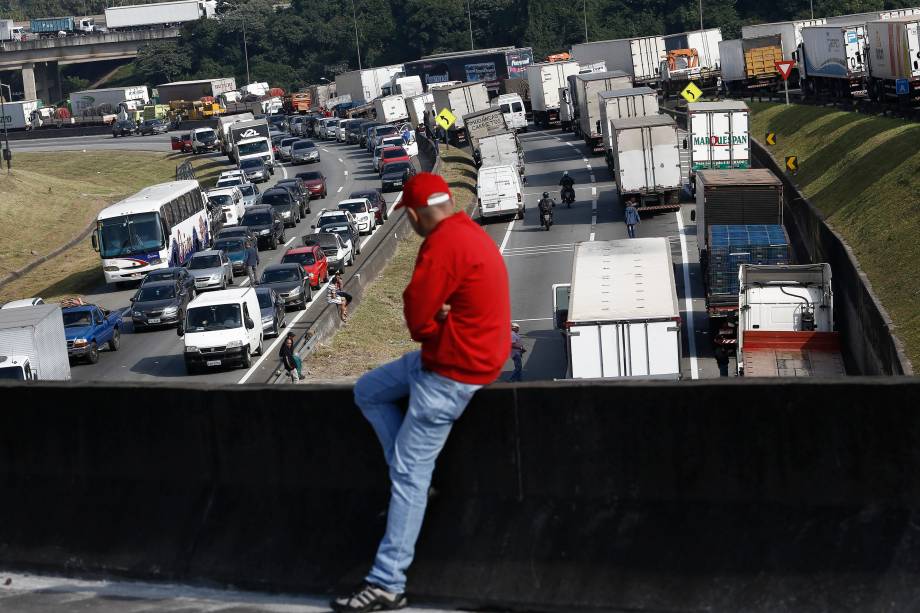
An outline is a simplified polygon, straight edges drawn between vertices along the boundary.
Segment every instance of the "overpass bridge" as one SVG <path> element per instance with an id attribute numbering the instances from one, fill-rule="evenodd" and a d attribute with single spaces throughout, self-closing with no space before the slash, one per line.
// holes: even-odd
<path id="1" fill-rule="evenodd" d="M 63 98 L 59 68 L 62 65 L 136 57 L 139 49 L 151 41 L 177 39 L 181 29 L 173 27 L 148 30 L 114 32 L 81 36 L 72 36 L 60 38 L 44 38 L 35 40 L 3 42 L 0 54 L 0 71 L 22 71 L 24 99 L 40 99 L 48 103 Z"/>

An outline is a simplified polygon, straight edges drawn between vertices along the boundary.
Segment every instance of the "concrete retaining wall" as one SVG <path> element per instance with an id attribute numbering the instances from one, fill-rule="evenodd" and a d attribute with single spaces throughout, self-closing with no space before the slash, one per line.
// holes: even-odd
<path id="1" fill-rule="evenodd" d="M 920 385 L 915 380 L 876 379 L 602 384 L 589 383 L 499 384 L 479 392 L 453 432 L 435 473 L 435 486 L 410 577 L 410 595 L 472 605 L 532 610 L 755 611 L 912 610 L 920 592 Z M 384 528 L 388 482 L 382 454 L 370 428 L 353 406 L 349 387 L 284 386 L 215 388 L 80 385 L 0 386 L 5 405 L 0 418 L 0 566 L 13 569 L 38 569 L 82 575 L 99 573 L 321 593 L 355 585 L 367 569 Z"/>

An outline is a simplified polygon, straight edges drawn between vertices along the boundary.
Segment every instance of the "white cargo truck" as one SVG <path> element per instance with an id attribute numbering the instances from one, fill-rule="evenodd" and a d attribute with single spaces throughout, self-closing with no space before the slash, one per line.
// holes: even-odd
<path id="1" fill-rule="evenodd" d="M 661 115 L 646 116 L 612 120 L 611 125 L 613 144 L 611 152 L 612 170 L 621 198 L 636 197 L 640 211 L 679 211 L 679 196 L 682 186 L 677 126 L 671 116 Z"/>
<path id="2" fill-rule="evenodd" d="M 79 116 L 90 110 L 106 105 L 117 111 L 121 103 L 128 101 L 138 101 L 147 105 L 150 101 L 149 91 L 145 85 L 138 86 L 120 87 L 78 91 L 70 94 L 70 103 L 73 116 Z"/>
<path id="3" fill-rule="evenodd" d="M 865 29 L 863 25 L 840 26 L 836 25 L 827 25 L 802 28 L 802 42 L 799 46 L 796 58 L 800 76 L 800 85 L 804 96 L 815 96 L 821 94 L 830 94 L 836 97 L 850 97 L 856 92 L 864 91 L 867 66 Z"/>
<path id="4" fill-rule="evenodd" d="M 695 189 L 695 176 L 697 171 L 707 169 L 727 169 L 750 168 L 749 117 L 749 109 L 744 101 L 725 100 L 717 102 L 704 102 L 688 103 L 688 121 L 690 144 L 690 188 Z"/>
<path id="5" fill-rule="evenodd" d="M 401 94 L 391 95 L 392 96 L 381 97 L 374 100 L 374 106 L 377 121 L 381 123 L 392 123 L 404 121 L 408 120 L 408 113 L 404 98 Z"/>
<path id="6" fill-rule="evenodd" d="M 694 82 L 697 86 L 705 88 L 717 85 L 720 72 L 719 43 L 722 39 L 721 31 L 718 27 L 664 36 L 666 54 L 661 60 L 660 68 L 661 86 L 665 96 L 682 91 L 690 81 Z"/>
<path id="7" fill-rule="evenodd" d="M 392 76 L 389 84 L 382 87 L 382 96 L 389 96 L 397 94 L 401 94 L 405 98 L 421 94 L 424 90 L 420 77 L 416 75 L 409 76 L 401 75 Z"/>
<path id="8" fill-rule="evenodd" d="M 36 111 L 42 107 L 42 100 L 23 100 L 21 101 L 5 102 L 4 107 L 5 115 L 0 120 L 0 130 L 5 126 L 8 130 L 31 128 L 31 115 Z"/>
<path id="9" fill-rule="evenodd" d="M 795 53 L 802 41 L 802 28 L 823 25 L 827 22 L 824 18 L 788 21 L 742 26 L 742 40 L 755 39 L 764 39 L 771 36 L 779 36 L 783 60 L 795 60 Z M 790 87 L 797 87 L 799 79 L 799 70 L 794 66 L 788 80 Z M 744 50 L 748 51 L 746 45 Z"/>
<path id="10" fill-rule="evenodd" d="M 478 156 L 481 168 L 509 165 L 516 166 L 523 180 L 525 169 L 523 147 L 513 130 L 505 131 L 484 136 L 478 139 Z"/>
<path id="11" fill-rule="evenodd" d="M 739 268 L 739 307 L 737 341 L 738 374 L 748 377 L 770 377 L 845 376 L 846 372 L 841 353 L 839 333 L 834 331 L 832 278 L 830 265 L 826 263 L 800 265 L 761 265 L 741 264 Z"/>
<path id="12" fill-rule="evenodd" d="M 0 41 L 21 41 L 24 34 L 24 28 L 20 26 L 16 26 L 14 21 L 9 19 L 0 19 Z"/>
<path id="13" fill-rule="evenodd" d="M 906 105 L 911 105 L 920 102 L 920 16 L 915 15 L 866 23 L 866 35 L 870 49 L 868 89 L 870 97 L 874 100 L 898 100 Z"/>
<path id="14" fill-rule="evenodd" d="M 612 138 L 610 122 L 615 119 L 653 115 L 657 115 L 659 111 L 657 93 L 649 87 L 638 87 L 602 92 L 598 94 L 601 122 L 602 142 L 609 162 L 612 145 Z"/>
<path id="15" fill-rule="evenodd" d="M 681 378 L 681 322 L 670 245 L 666 237 L 576 242 L 571 283 L 553 285 L 554 322 L 565 334 L 568 363 L 566 378 L 628 378 L 633 377 L 677 379 Z"/>
<path id="16" fill-rule="evenodd" d="M 452 140 L 458 143 L 465 139 L 463 116 L 474 112 L 484 110 L 490 107 L 488 93 L 484 82 L 471 82 L 444 88 L 434 89 L 432 93 L 435 112 L 439 114 L 445 109 L 451 112 L 455 120 L 448 130 Z"/>
<path id="17" fill-rule="evenodd" d="M 547 127 L 560 121 L 560 101 L 559 94 L 560 88 L 567 86 L 567 76 L 579 73 L 579 64 L 575 61 L 562 61 L 533 64 L 527 67 L 527 80 L 529 85 L 534 124 L 539 127 Z"/>
<path id="18" fill-rule="evenodd" d="M 403 65 L 388 66 L 351 71 L 337 75 L 335 79 L 336 91 L 336 96 L 349 95 L 351 101 L 358 105 L 366 104 L 381 96 L 383 88 L 390 83 L 392 78 L 403 71 Z"/>
<path id="19" fill-rule="evenodd" d="M 433 96 L 430 92 L 409 97 L 405 99 L 408 117 L 412 126 L 416 127 L 425 123 L 425 112 L 427 103 L 433 103 Z"/>
<path id="20" fill-rule="evenodd" d="M 479 151 L 479 139 L 487 135 L 507 131 L 509 127 L 506 121 L 506 116 L 499 107 L 489 107 L 488 109 L 468 114 L 463 117 L 465 138 L 470 147 L 474 161 L 478 165 L 480 164 Z"/>
<path id="21" fill-rule="evenodd" d="M 71 375 L 61 307 L 56 304 L 42 304 L 34 306 L 0 310 L 0 380 L 69 380 Z"/>
<path id="22" fill-rule="evenodd" d="M 203 18 L 214 18 L 216 3 L 199 0 L 178 0 L 180 1 L 124 6 L 113 6 L 105 9 L 106 27 L 110 30 L 126 30 L 161 25 L 178 24 Z"/>
<path id="23" fill-rule="evenodd" d="M 663 36 L 650 36 L 601 41 L 572 45 L 571 56 L 582 66 L 596 62 L 604 62 L 608 71 L 620 70 L 631 76 L 636 84 L 656 84 L 660 77 L 660 63 L 667 53 Z"/>
<path id="24" fill-rule="evenodd" d="M 559 115 L 560 127 L 563 132 L 573 131 L 575 120 L 575 110 L 571 98 L 571 94 L 568 87 L 560 87 L 558 92 L 560 104 Z"/>
<path id="25" fill-rule="evenodd" d="M 574 79 L 578 109 L 578 133 L 584 140 L 589 150 L 595 153 L 603 152 L 600 108 L 598 94 L 605 91 L 629 88 L 633 86 L 632 78 L 621 70 L 615 70 L 602 73 L 576 75 Z"/>

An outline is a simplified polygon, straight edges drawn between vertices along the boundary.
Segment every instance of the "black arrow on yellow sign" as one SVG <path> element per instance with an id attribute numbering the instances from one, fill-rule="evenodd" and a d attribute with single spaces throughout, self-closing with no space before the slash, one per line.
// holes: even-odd
<path id="1" fill-rule="evenodd" d="M 787 156 L 785 159 L 785 163 L 787 170 L 793 173 L 797 172 L 799 167 L 798 162 L 797 156 L 793 155 L 794 156 Z"/>
<path id="2" fill-rule="evenodd" d="M 774 132 L 769 132 L 767 133 L 766 134 L 766 143 L 769 145 L 776 145 L 776 133 Z"/>

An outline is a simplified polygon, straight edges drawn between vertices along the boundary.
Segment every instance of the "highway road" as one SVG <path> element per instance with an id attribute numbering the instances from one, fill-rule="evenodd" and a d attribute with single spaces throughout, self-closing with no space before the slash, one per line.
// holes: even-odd
<path id="1" fill-rule="evenodd" d="M 122 137 L 114 138 L 109 134 L 102 135 L 78 136 L 10 141 L 10 147 L 13 152 L 37 152 L 95 150 L 123 150 L 165 152 L 171 151 L 170 134 Z"/>
<path id="2" fill-rule="evenodd" d="M 72 369 L 72 379 L 82 381 L 114 381 L 151 382 L 177 379 L 218 384 L 265 383 L 278 366 L 277 354 L 281 339 L 266 339 L 264 355 L 255 359 L 251 368 L 214 370 L 204 374 L 192 376 L 186 374 L 183 359 L 183 342 L 173 327 L 136 333 L 128 317 L 123 330 L 120 349 L 116 352 L 102 350 L 97 365 L 75 364 Z M 274 178 L 259 187 L 263 191 L 280 179 L 304 170 L 319 169 L 327 176 L 327 200 L 313 200 L 310 214 L 295 228 L 286 229 L 288 240 L 284 247 L 300 244 L 301 235 L 313 233 L 310 226 L 323 207 L 333 208 L 354 190 L 380 186 L 379 178 L 371 165 L 371 156 L 357 146 L 317 141 L 321 149 L 321 160 L 318 164 L 293 167 L 283 165 L 277 169 Z M 29 151 L 59 150 L 63 148 L 96 150 L 113 147 L 136 150 L 164 151 L 170 148 L 168 136 L 117 138 L 94 136 L 28 142 L 28 148 L 16 148 Z M 135 293 L 136 288 L 118 289 L 114 286 L 101 285 L 86 295 L 87 299 L 107 309 L 127 312 L 130 297 Z M 288 328 L 300 336 L 326 304 L 324 285 L 315 295 L 312 303 L 305 311 L 287 311 Z M 400 215 L 400 211 L 372 235 L 362 237 L 364 254 L 357 256 L 358 263 Z M 285 250 L 281 245 L 276 251 L 261 250 L 259 273 L 266 266 L 279 262 Z M 391 210 L 398 193 L 386 195 Z M 248 285 L 248 278 L 236 277 L 237 285 Z M 346 280 L 352 275 L 355 267 L 348 267 L 345 273 Z M 222 154 L 210 154 L 214 159 L 227 160 Z"/>
<path id="3" fill-rule="evenodd" d="M 564 377 L 566 366 L 563 338 L 553 325 L 552 284 L 571 282 L 575 243 L 580 241 L 622 239 L 627 237 L 623 217 L 624 208 L 603 157 L 588 153 L 584 143 L 573 135 L 555 130 L 532 131 L 519 135 L 525 150 L 526 175 L 525 198 L 526 208 L 524 220 L 490 222 L 484 226 L 503 253 L 510 278 L 513 320 L 519 323 L 527 352 L 524 356 L 524 380 L 544 380 Z M 718 368 L 712 356 L 694 225 L 689 216 L 694 205 L 687 194 L 680 213 L 666 213 L 644 218 L 636 230 L 639 237 L 663 236 L 670 240 L 683 322 L 683 375 L 685 379 L 718 377 Z M 546 190 L 560 203 L 558 181 L 566 169 L 576 182 L 576 201 L 570 209 L 557 205 L 554 216 L 555 223 L 547 233 L 538 222 L 537 202 Z M 511 376 L 510 361 L 502 377 Z"/>

